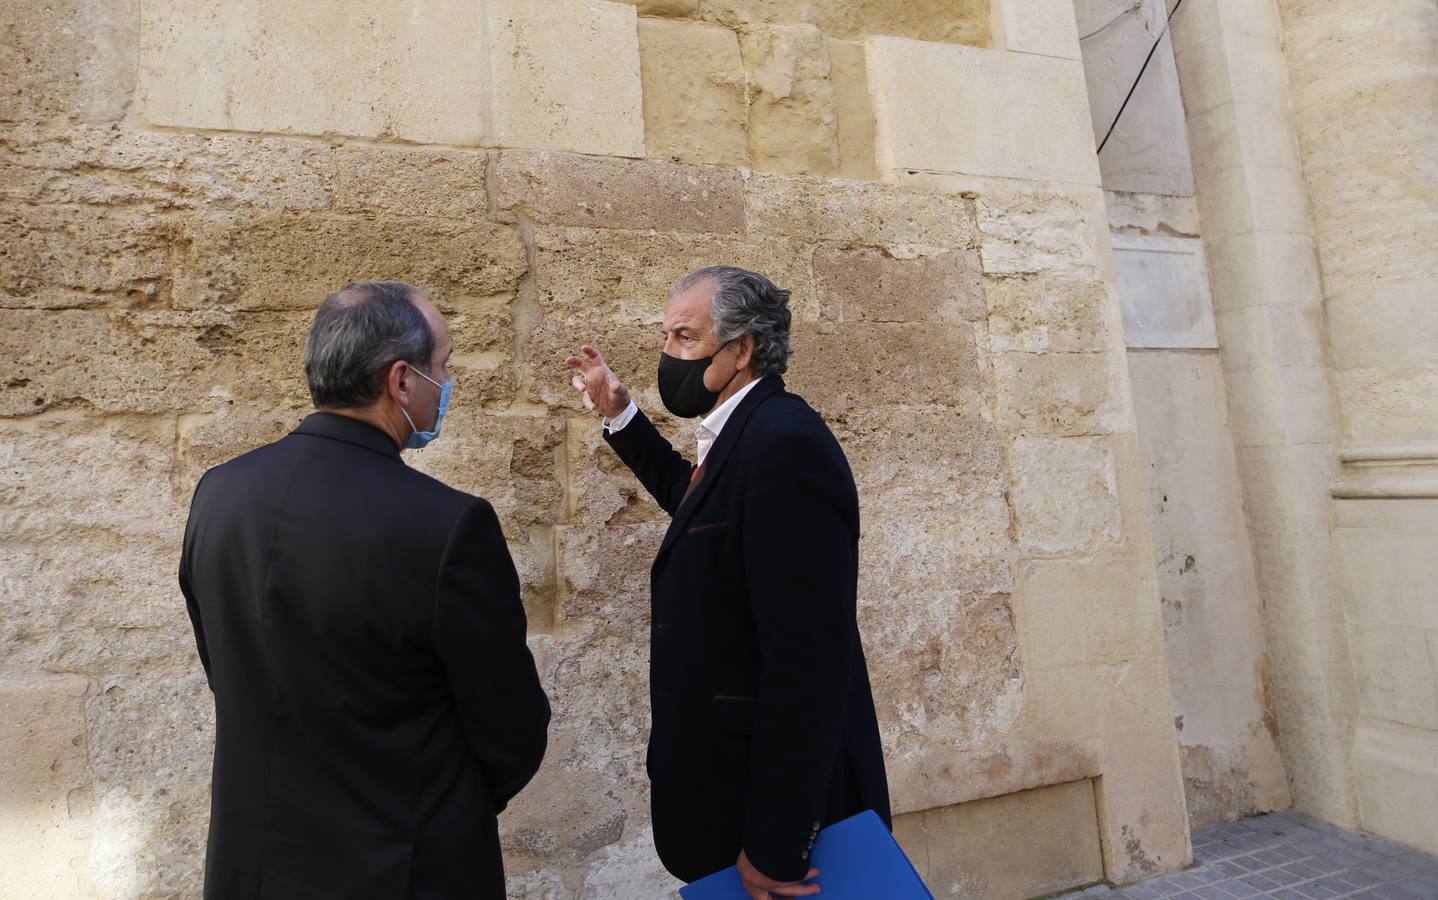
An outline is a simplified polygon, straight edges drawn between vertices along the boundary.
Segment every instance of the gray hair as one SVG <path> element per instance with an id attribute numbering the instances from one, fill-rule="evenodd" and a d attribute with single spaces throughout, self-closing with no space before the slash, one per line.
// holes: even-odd
<path id="1" fill-rule="evenodd" d="M 318 310 L 304 346 L 304 367 L 313 403 L 319 410 L 369 405 L 381 396 L 387 372 L 395 361 L 405 360 L 428 372 L 436 343 L 432 329 L 414 300 L 420 291 L 407 283 L 394 281 L 356 282 L 327 297 Z"/>
<path id="2" fill-rule="evenodd" d="M 746 334 L 753 335 L 754 345 L 751 364 L 755 377 L 786 372 L 792 351 L 790 340 L 791 313 L 788 307 L 790 292 L 780 288 L 763 275 L 734 266 L 711 266 L 694 271 L 680 280 L 670 291 L 670 297 L 701 282 L 711 282 L 715 288 L 711 304 L 711 315 L 716 339 L 721 344 L 733 341 Z"/>

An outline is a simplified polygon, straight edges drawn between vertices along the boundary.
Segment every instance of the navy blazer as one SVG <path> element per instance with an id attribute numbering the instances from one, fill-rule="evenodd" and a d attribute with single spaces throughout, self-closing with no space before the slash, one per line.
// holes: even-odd
<path id="1" fill-rule="evenodd" d="M 525 641 L 526 624 L 516 573 L 492 506 L 405 466 L 391 437 L 371 425 L 332 413 L 316 413 L 283 439 L 208 471 L 196 490 L 185 535 L 180 577 L 201 657 L 214 694 L 217 722 L 205 895 L 212 900 L 262 897 L 503 898 L 505 891 L 496 815 L 536 772 L 545 749 L 549 707 Z"/>
<path id="2" fill-rule="evenodd" d="M 673 519 L 652 567 L 651 676 L 652 727 L 648 758 L 655 843 L 661 861 L 674 876 L 689 882 L 735 863 L 741 846 L 760 873 L 784 882 L 803 878 L 818 829 L 868 808 L 890 823 L 888 792 L 877 723 L 856 616 L 859 525 L 858 495 L 846 458 L 823 419 L 775 375 L 758 382 L 735 408 L 706 457 L 703 476 L 685 500 L 693 469 L 642 413 L 606 440 Z"/>

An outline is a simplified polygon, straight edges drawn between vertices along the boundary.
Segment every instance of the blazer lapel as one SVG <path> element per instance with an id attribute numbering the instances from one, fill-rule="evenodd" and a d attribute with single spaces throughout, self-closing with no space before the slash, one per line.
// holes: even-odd
<path id="1" fill-rule="evenodd" d="M 778 375 L 767 376 L 749 392 L 730 416 L 706 457 L 704 477 L 677 510 L 656 557 L 656 562 L 663 557 L 687 527 L 694 513 L 718 480 L 721 470 L 754 410 L 768 398 L 784 389 L 784 382 Z"/>

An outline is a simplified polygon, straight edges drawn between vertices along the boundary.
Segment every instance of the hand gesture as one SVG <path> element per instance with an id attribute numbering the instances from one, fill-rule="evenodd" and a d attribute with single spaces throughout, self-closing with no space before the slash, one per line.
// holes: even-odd
<path id="1" fill-rule="evenodd" d="M 606 364 L 601 353 L 592 346 L 584 345 L 581 349 L 583 356 L 569 356 L 565 364 L 580 371 L 570 382 L 580 392 L 586 408 L 598 411 L 607 418 L 615 418 L 627 408 L 630 402 L 628 389 Z"/>
<path id="2" fill-rule="evenodd" d="M 746 853 L 741 849 L 737 863 L 737 869 L 744 887 L 753 900 L 771 900 L 771 897 L 795 897 L 806 896 L 820 893 L 819 885 L 807 882 L 820 874 L 816 868 L 810 868 L 804 881 L 783 883 L 772 880 L 758 871 L 749 860 Z"/>

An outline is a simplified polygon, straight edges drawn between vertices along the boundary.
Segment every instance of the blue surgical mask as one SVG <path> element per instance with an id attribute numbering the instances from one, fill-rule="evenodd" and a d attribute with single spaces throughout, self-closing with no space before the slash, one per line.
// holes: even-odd
<path id="1" fill-rule="evenodd" d="M 433 384 L 440 388 L 440 395 L 435 423 L 431 431 L 419 431 L 406 410 L 401 406 L 402 412 L 411 427 L 412 431 L 405 445 L 405 449 L 419 449 L 424 447 L 439 436 L 443 420 L 447 411 L 454 384 L 452 379 L 440 384 L 411 365 L 411 370 Z"/>

